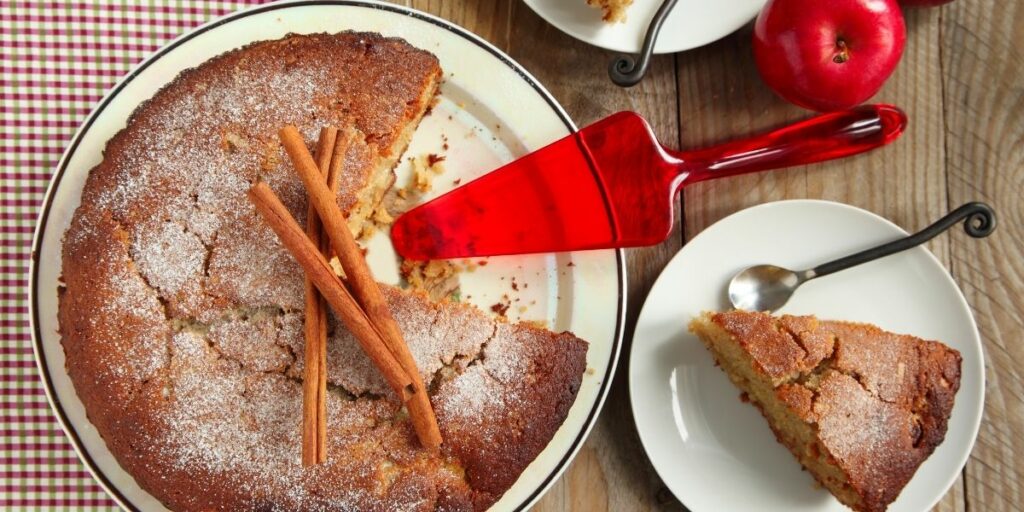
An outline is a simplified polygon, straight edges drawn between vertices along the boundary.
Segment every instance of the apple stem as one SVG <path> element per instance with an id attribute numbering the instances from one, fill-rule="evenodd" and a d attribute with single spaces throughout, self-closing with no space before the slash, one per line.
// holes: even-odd
<path id="1" fill-rule="evenodd" d="M 837 52 L 833 58 L 833 62 L 840 64 L 847 62 L 849 59 L 849 50 L 845 41 L 841 38 L 837 38 L 836 43 Z"/>

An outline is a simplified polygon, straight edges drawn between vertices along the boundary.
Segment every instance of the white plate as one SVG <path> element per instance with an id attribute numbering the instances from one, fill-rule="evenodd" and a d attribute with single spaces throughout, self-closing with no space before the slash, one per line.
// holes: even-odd
<path id="1" fill-rule="evenodd" d="M 794 268 L 806 268 L 907 234 L 887 220 L 858 208 L 825 201 L 800 200 L 771 203 L 753 207 L 725 218 L 698 235 L 675 256 L 654 285 L 641 312 L 634 336 L 629 367 L 631 402 L 641 440 L 655 468 L 671 491 L 693 512 L 728 510 L 787 511 L 848 511 L 824 489 L 816 487 L 812 478 L 776 440 L 758 410 L 738 400 L 739 393 L 697 338 L 686 331 L 690 319 L 704 310 L 728 309 L 725 287 L 734 273 L 752 264 L 771 263 Z M 920 247 L 805 284 L 781 312 L 874 323 L 884 329 L 943 341 L 962 354 L 962 377 L 945 440 L 925 462 L 888 511 L 892 512 L 918 512 L 929 509 L 944 495 L 964 466 L 977 434 L 983 408 L 984 372 L 981 342 L 968 305 L 949 274 L 932 254 Z M 967 236 L 953 229 L 947 236 Z"/>
<path id="2" fill-rule="evenodd" d="M 628 10 L 626 22 L 620 23 L 607 23 L 601 20 L 602 13 L 600 9 L 587 5 L 586 0 L 523 0 L 542 18 L 570 36 L 596 46 L 617 52 L 632 53 L 639 52 L 650 21 L 663 0 L 635 0 Z M 655 53 L 671 53 L 692 49 L 715 41 L 737 30 L 756 16 L 767 0 L 679 0 L 662 27 L 655 49 Z"/>
<path id="3" fill-rule="evenodd" d="M 455 179 L 466 181 L 567 134 L 575 128 L 565 112 L 533 77 L 497 49 L 467 31 L 438 18 L 392 4 L 357 1 L 304 1 L 260 6 L 213 21 L 173 41 L 133 70 L 110 92 L 81 127 L 58 166 L 41 212 L 34 245 L 30 289 L 34 343 L 42 377 L 55 412 L 86 466 L 124 508 L 150 510 L 163 508 L 120 468 L 89 421 L 67 375 L 56 320 L 61 239 L 78 204 L 87 171 L 100 161 L 104 143 L 124 125 L 130 113 L 180 72 L 221 53 L 253 41 L 283 37 L 286 33 L 336 32 L 349 29 L 372 31 L 402 38 L 437 55 L 446 74 L 439 104 L 415 134 L 408 155 L 440 151 L 442 133 L 448 136 L 446 172 L 436 179 L 434 195 L 452 187 Z M 586 373 L 579 393 L 564 423 L 551 442 L 496 505 L 495 510 L 523 509 L 538 499 L 567 466 L 588 433 L 608 391 L 620 345 L 625 285 L 621 251 L 595 251 L 583 253 L 496 258 L 462 277 L 463 295 L 487 311 L 504 293 L 521 300 L 508 310 L 512 317 L 520 316 L 519 305 L 534 302 L 521 316 L 546 322 L 557 330 L 570 330 L 590 342 Z M 369 262 L 381 280 L 398 280 L 388 240 L 382 236 L 371 241 Z M 514 293 L 509 284 L 512 276 L 529 285 Z"/>

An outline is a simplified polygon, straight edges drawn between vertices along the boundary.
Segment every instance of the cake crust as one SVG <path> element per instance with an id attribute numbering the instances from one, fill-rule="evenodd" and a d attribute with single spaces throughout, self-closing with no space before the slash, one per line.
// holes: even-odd
<path id="1" fill-rule="evenodd" d="M 311 143 L 321 125 L 352 126 L 359 134 L 348 150 L 338 201 L 355 232 L 393 179 L 391 168 L 434 96 L 441 74 L 437 58 L 400 40 L 367 33 L 344 32 L 262 41 L 220 56 L 182 74 L 133 114 L 126 127 L 108 142 L 103 161 L 92 170 L 64 241 L 58 316 L 68 372 L 91 420 L 120 464 L 147 491 L 173 510 L 484 510 L 502 496 L 563 423 L 582 380 L 587 344 L 575 336 L 497 321 L 466 304 L 430 301 L 425 295 L 384 287 L 384 293 L 431 392 L 445 442 L 439 454 L 421 450 L 405 413 L 350 334 L 331 315 L 328 345 L 328 461 L 307 469 L 300 465 L 301 384 L 303 357 L 302 272 L 248 202 L 244 193 L 255 180 L 268 181 L 300 223 L 307 209 L 304 190 L 277 141 L 277 128 L 294 123 Z"/>
<path id="2" fill-rule="evenodd" d="M 691 323 L 691 330 L 700 336 L 733 382 L 750 394 L 753 403 L 762 411 L 780 442 L 786 445 L 809 471 L 841 501 L 859 511 L 884 511 L 944 438 L 960 378 L 960 353 L 940 343 L 885 331 L 873 325 L 836 321 L 821 321 L 811 316 L 773 316 L 759 312 L 732 311 L 721 313 L 706 313 Z"/>

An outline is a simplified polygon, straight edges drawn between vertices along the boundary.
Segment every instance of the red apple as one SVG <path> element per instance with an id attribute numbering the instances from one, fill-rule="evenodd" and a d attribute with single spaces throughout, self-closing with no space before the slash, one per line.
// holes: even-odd
<path id="1" fill-rule="evenodd" d="M 954 0 L 898 0 L 902 5 L 906 6 L 919 7 L 917 6 L 925 7 L 929 7 L 936 6 L 951 2 Z"/>
<path id="2" fill-rule="evenodd" d="M 753 46 L 756 64 L 764 80 L 774 91 L 787 100 L 803 107 L 821 111 L 844 109 L 861 103 L 876 94 L 899 62 L 905 43 L 905 27 L 902 13 L 896 0 L 769 0 L 756 20 Z"/>

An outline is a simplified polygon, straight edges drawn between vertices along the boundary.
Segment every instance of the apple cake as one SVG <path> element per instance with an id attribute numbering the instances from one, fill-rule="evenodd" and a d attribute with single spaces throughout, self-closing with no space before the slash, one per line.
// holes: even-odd
<path id="1" fill-rule="evenodd" d="M 353 126 L 358 135 L 348 147 L 337 201 L 356 233 L 394 182 L 393 167 L 434 98 L 442 74 L 436 57 L 403 41 L 369 33 L 346 32 L 332 35 L 293 35 L 228 52 L 183 73 L 134 112 L 125 128 L 108 141 L 102 162 L 91 170 L 64 242 L 58 317 L 67 370 L 90 419 L 121 466 L 148 492 L 173 510 L 484 510 L 502 496 L 546 445 L 563 422 L 581 384 L 588 344 L 571 334 L 503 322 L 463 303 L 431 300 L 424 294 L 385 287 L 384 292 L 427 386 L 445 442 L 440 451 L 421 450 L 405 410 L 346 329 L 331 317 L 328 344 L 328 460 L 311 468 L 300 465 L 303 358 L 303 273 L 245 197 L 252 182 L 267 181 L 301 223 L 306 216 L 306 194 L 275 134 L 283 124 L 296 125 L 310 143 L 322 125 Z"/>
<path id="2" fill-rule="evenodd" d="M 733 311 L 718 313 L 705 313 L 691 322 L 690 330 L 700 337 L 729 378 L 764 415 L 779 442 L 785 445 L 808 471 L 842 503 L 860 512 L 880 512 L 893 502 L 923 462 L 943 440 L 960 380 L 961 354 L 939 342 L 887 332 L 868 324 L 818 320 L 810 316 L 773 316 L 759 312 Z"/>

